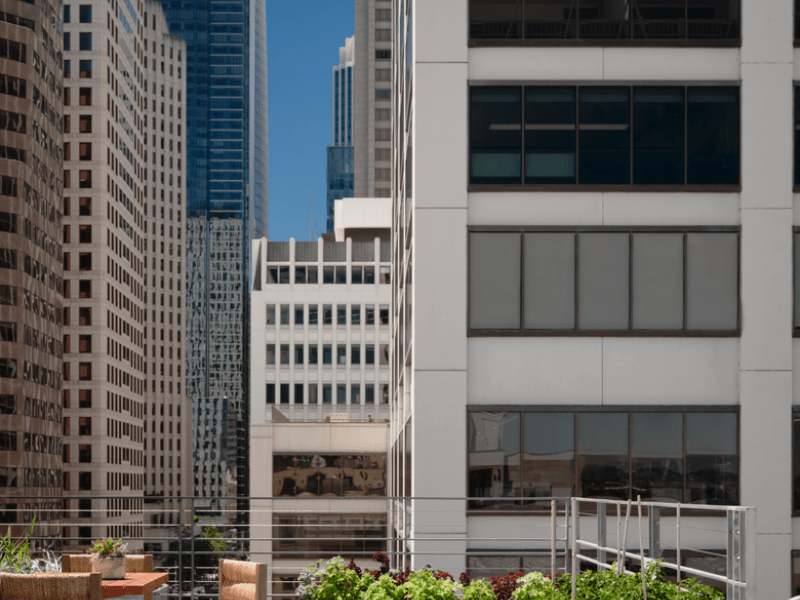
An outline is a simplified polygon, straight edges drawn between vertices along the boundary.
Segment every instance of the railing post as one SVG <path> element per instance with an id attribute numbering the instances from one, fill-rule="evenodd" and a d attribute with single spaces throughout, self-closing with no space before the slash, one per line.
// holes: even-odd
<path id="1" fill-rule="evenodd" d="M 184 532 L 183 525 L 183 513 L 182 506 L 183 498 L 181 495 L 178 500 L 179 516 L 179 520 L 178 551 L 179 555 L 178 560 L 178 583 L 179 595 L 182 594 L 183 588 L 183 536 Z"/>
<path id="2" fill-rule="evenodd" d="M 756 583 L 756 511 L 755 507 L 749 507 L 745 509 L 745 521 L 742 536 L 742 560 L 745 564 L 743 569 L 746 583 L 745 592 L 745 600 L 756 600 L 757 596 Z"/>
<path id="3" fill-rule="evenodd" d="M 676 554 L 677 552 L 676 560 L 677 570 L 676 583 L 680 585 L 681 577 L 681 527 L 680 523 L 681 513 L 681 505 L 679 502 L 677 505 L 676 520 Z"/>
<path id="4" fill-rule="evenodd" d="M 736 598 L 735 593 L 736 587 L 731 584 L 730 580 L 733 579 L 734 561 L 734 515 L 732 510 L 726 509 L 726 577 L 728 581 L 726 585 L 726 598 Z"/>
<path id="5" fill-rule="evenodd" d="M 556 549 L 556 533 L 557 523 L 556 519 L 557 507 L 556 500 L 552 498 L 551 503 L 551 574 L 551 580 L 553 580 L 555 575 Z"/>
<path id="6" fill-rule="evenodd" d="M 191 554 L 191 573 L 190 588 L 191 592 L 190 599 L 194 600 L 195 596 L 195 585 L 196 581 L 195 562 L 195 542 L 194 519 L 195 512 L 194 499 L 192 495 L 191 500 L 192 526 L 190 540 L 191 546 L 190 550 Z"/>
<path id="7" fill-rule="evenodd" d="M 607 505 L 602 502 L 598 502 L 596 505 L 597 542 L 598 546 L 606 546 L 607 544 L 606 520 L 607 514 Z M 597 553 L 597 561 L 601 563 L 606 563 L 606 552 L 604 549 L 598 548 Z M 605 567 L 598 565 L 598 569 L 604 569 Z"/>
<path id="8" fill-rule="evenodd" d="M 574 496 L 571 500 L 572 516 L 572 566 L 571 589 L 571 596 L 572 600 L 576 600 L 577 559 L 578 547 L 577 539 L 578 537 L 578 521 L 577 517 L 578 511 L 577 500 Z"/>
<path id="9" fill-rule="evenodd" d="M 649 546 L 649 557 L 652 561 L 661 557 L 660 528 L 660 508 L 653 506 L 648 506 Z"/>

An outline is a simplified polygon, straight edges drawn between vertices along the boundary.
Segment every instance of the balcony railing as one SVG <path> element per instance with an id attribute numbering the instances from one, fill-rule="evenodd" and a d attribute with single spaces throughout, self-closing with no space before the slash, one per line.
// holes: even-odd
<path id="1" fill-rule="evenodd" d="M 474 578 L 502 575 L 519 570 L 576 574 L 584 570 L 612 569 L 615 562 L 621 571 L 633 572 L 655 558 L 664 561 L 666 578 L 675 581 L 691 577 L 726 590 L 729 600 L 755 599 L 755 512 L 754 508 L 569 498 L 539 498 L 525 512 L 483 515 L 467 511 L 471 498 L 377 497 L 336 499 L 260 497 L 215 499 L 210 510 L 208 498 L 145 496 L 142 511 L 118 511 L 119 497 L 90 496 L 74 497 L 1 497 L 0 506 L 6 521 L 17 521 L 16 534 L 28 532 L 26 523 L 36 512 L 38 522 L 31 541 L 39 553 L 45 548 L 55 555 L 78 553 L 89 547 L 93 539 L 110 536 L 124 538 L 130 551 L 153 554 L 155 571 L 169 573 L 169 598 L 216 598 L 218 594 L 218 559 L 231 558 L 268 563 L 269 597 L 291 600 L 297 575 L 310 563 L 340 555 L 366 568 L 377 569 L 373 554 L 378 550 L 390 558 L 392 568 L 418 568 L 426 564 L 449 569 L 462 567 Z M 463 531 L 463 519 L 468 522 L 467 532 L 415 537 L 412 532 L 449 523 L 461 523 L 453 531 Z"/>

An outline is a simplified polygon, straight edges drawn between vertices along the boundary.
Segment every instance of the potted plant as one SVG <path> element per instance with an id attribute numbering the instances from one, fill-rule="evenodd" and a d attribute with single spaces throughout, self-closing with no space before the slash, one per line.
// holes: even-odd
<path id="1" fill-rule="evenodd" d="M 92 549 L 92 571 L 101 573 L 104 580 L 121 579 L 125 577 L 126 571 L 125 558 L 124 551 L 127 545 L 122 543 L 121 539 L 116 541 L 111 538 L 95 540 Z"/>

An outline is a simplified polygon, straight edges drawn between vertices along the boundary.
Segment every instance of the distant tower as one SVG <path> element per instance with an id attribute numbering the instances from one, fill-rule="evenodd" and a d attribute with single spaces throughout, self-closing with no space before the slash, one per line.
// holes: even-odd
<path id="1" fill-rule="evenodd" d="M 332 88 L 333 103 L 332 108 L 333 117 L 332 146 L 327 147 L 327 195 L 326 199 L 327 229 L 329 233 L 333 231 L 333 204 L 334 200 L 353 196 L 354 186 L 353 155 L 353 117 L 354 63 L 355 41 L 353 36 L 346 40 L 345 46 L 339 49 L 339 65 L 333 67 Z"/>

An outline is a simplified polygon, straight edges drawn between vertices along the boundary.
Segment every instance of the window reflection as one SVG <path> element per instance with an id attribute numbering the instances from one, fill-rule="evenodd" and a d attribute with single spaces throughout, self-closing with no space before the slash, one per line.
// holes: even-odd
<path id="1" fill-rule="evenodd" d="M 686 420 L 686 501 L 691 503 L 712 504 L 737 504 L 739 499 L 738 446 L 738 416 L 734 413 L 688 413 Z"/>
<path id="2" fill-rule="evenodd" d="M 278 496 L 292 496 L 299 497 L 322 496 L 385 496 L 386 474 L 386 454 L 370 454 L 365 455 L 274 455 L 273 495 Z"/>
<path id="3" fill-rule="evenodd" d="M 593 498 L 625 499 L 629 498 L 628 463 L 628 413 L 579 413 L 577 425 L 578 429 L 578 441 L 577 446 L 578 456 L 579 484 L 578 495 L 582 497 Z"/>
<path id="4" fill-rule="evenodd" d="M 385 551 L 386 542 L 380 538 L 387 538 L 386 515 L 374 514 L 361 515 L 353 514 L 313 515 L 302 514 L 300 515 L 282 515 L 273 517 L 277 535 L 274 550 L 277 558 L 317 558 L 337 555 L 364 554 L 367 558 L 376 552 Z"/>
<path id="5" fill-rule="evenodd" d="M 489 499 L 513 498 L 519 495 L 521 488 L 520 457 L 520 413 L 490 412 L 475 412 L 470 414 L 469 433 L 469 492 L 471 508 L 510 508 L 513 504 L 506 501 Z"/>
<path id="6" fill-rule="evenodd" d="M 574 413 L 557 413 L 524 413 L 523 496 L 527 498 L 554 496 L 574 496 L 575 471 Z"/>
<path id="7" fill-rule="evenodd" d="M 631 437 L 632 497 L 639 495 L 644 499 L 661 502 L 681 502 L 683 495 L 683 450 L 682 446 L 683 432 L 683 415 L 679 413 L 633 413 L 632 418 Z"/>

